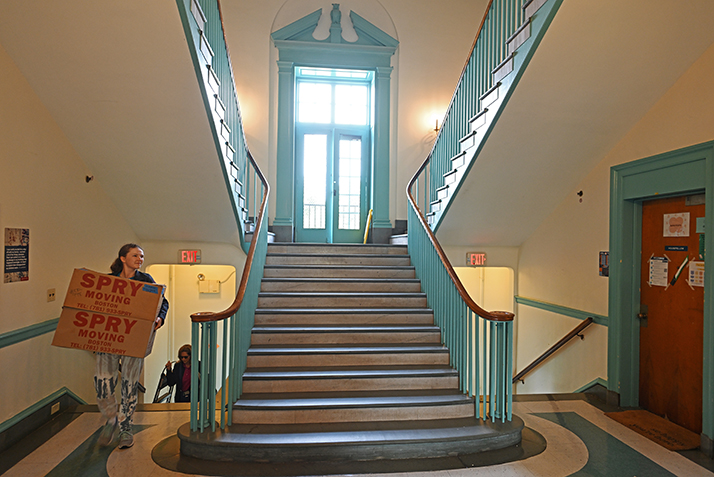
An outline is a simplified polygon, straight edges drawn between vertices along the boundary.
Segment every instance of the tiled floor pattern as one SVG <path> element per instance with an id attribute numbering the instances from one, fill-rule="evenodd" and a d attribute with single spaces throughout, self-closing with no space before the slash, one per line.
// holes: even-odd
<path id="1" fill-rule="evenodd" d="M 600 476 L 607 477 L 714 476 L 711 472 L 679 454 L 667 450 L 606 417 L 601 410 L 583 401 L 539 401 L 514 403 L 514 412 L 524 420 L 527 426 L 544 436 L 548 446 L 543 453 L 520 461 L 486 467 L 465 468 L 428 472 L 387 474 L 396 477 L 412 477 L 529 476 Z M 152 449 L 160 442 L 175 434 L 178 427 L 188 421 L 188 411 L 167 411 L 163 412 L 138 412 L 135 416 L 135 444 L 131 449 L 100 448 L 95 444 L 101 422 L 99 413 L 85 413 L 3 475 L 10 477 L 49 476 L 63 477 L 98 476 L 123 477 L 165 476 L 186 475 L 167 470 L 154 463 L 151 456 Z"/>

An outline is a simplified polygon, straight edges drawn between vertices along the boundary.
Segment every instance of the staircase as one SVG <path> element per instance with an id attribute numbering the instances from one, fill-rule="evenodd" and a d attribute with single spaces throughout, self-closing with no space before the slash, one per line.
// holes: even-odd
<path id="1" fill-rule="evenodd" d="M 243 394 L 233 407 L 233 425 L 212 433 L 192 434 L 187 425 L 180 428 L 181 454 L 208 460 L 255 462 L 326 461 L 360 461 L 453 456 L 512 446 L 520 442 L 523 422 L 516 417 L 512 422 L 496 423 L 474 419 L 475 401 L 460 391 L 457 372 L 449 366 L 449 350 L 442 345 L 439 332 L 404 245 L 331 245 L 270 243 L 243 381 Z"/>

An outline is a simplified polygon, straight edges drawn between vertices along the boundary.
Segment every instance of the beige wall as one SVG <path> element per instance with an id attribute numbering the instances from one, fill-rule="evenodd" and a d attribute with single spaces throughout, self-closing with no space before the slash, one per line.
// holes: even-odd
<path id="1" fill-rule="evenodd" d="M 144 402 L 152 402 L 161 373 L 167 361 L 177 361 L 177 353 L 180 346 L 191 343 L 191 326 L 190 315 L 197 312 L 214 311 L 221 311 L 229 307 L 235 298 L 236 290 L 236 267 L 224 265 L 202 265 L 152 265 L 147 270 L 157 282 L 168 284 L 167 295 L 170 306 L 165 326 L 161 328 L 156 338 L 152 353 L 145 359 L 144 382 L 147 389 Z M 198 286 L 198 274 L 203 274 L 206 280 L 220 280 L 220 292 L 215 294 L 200 293 Z M 221 375 L 222 362 L 219 358 L 217 377 Z M 221 333 L 218 341 L 222 339 Z"/>
<path id="2" fill-rule="evenodd" d="M 0 283 L 0 334 L 58 318 L 73 269 L 82 267 L 106 272 L 121 245 L 130 241 L 141 244 L 146 254 L 145 268 L 156 263 L 176 263 L 179 249 L 202 249 L 204 264 L 225 264 L 242 272 L 245 256 L 242 250 L 230 244 L 141 241 L 105 194 L 100 181 L 85 182 L 85 178 L 90 172 L 7 54 L 0 45 L 0 197 L 0 231 L 4 237 L 4 228 L 28 228 L 30 232 L 30 278 L 28 282 Z M 87 402 L 95 402 L 93 386 L 94 356 L 89 352 L 51 347 L 52 332 L 38 337 L 0 349 L 0 361 L 14 365 L 4 367 L 2 388 L 0 392 L 0 424 L 65 386 Z M 235 294 L 235 274 L 222 288 L 222 293 Z M 56 289 L 56 301 L 47 303 L 46 296 L 48 288 Z M 176 352 L 157 353 L 163 363 Z M 182 308 L 175 303 L 172 311 L 179 320 Z M 174 342 L 187 339 L 182 331 Z"/>
<path id="3" fill-rule="evenodd" d="M 392 220 L 406 218 L 405 185 L 430 151 L 434 138 L 434 117 L 442 118 L 447 108 L 486 8 L 487 0 L 438 2 L 419 0 L 348 0 L 341 2 L 344 20 L 351 9 L 398 39 L 400 45 L 393 59 L 392 89 L 393 105 L 399 104 L 393 115 L 390 215 Z M 273 114 L 276 110 L 277 86 L 276 52 L 270 40 L 271 32 L 322 7 L 329 12 L 332 3 L 328 1 L 267 0 L 260 2 L 223 2 L 226 33 L 237 83 L 237 89 L 243 113 L 248 144 L 261 167 L 267 171 L 269 181 L 275 182 L 276 129 Z"/>
<path id="4" fill-rule="evenodd" d="M 518 268 L 518 295 L 603 315 L 608 314 L 608 278 L 598 276 L 598 253 L 609 249 L 609 168 L 613 166 L 703 142 L 714 140 L 714 83 L 710 80 L 714 74 L 714 45 L 702 56 L 602 160 L 542 224 L 522 246 Z M 605 327 L 593 325 L 585 332 L 585 341 L 578 340 L 553 358 L 516 389 L 521 393 L 540 392 L 571 392 L 598 378 L 607 379 L 607 333 Z M 518 306 L 517 313 L 519 336 L 516 358 L 519 371 L 580 322 L 526 306 Z M 575 193 L 583 190 L 582 203 Z"/>
<path id="5" fill-rule="evenodd" d="M 138 240 L 131 228 L 103 192 L 101 182 L 85 183 L 85 176 L 90 173 L 2 47 L 0 47 L 0 180 L 0 229 L 4 235 L 4 228 L 28 228 L 30 232 L 29 282 L 0 283 L 0 333 L 5 333 L 59 317 L 62 304 L 73 268 L 83 267 L 106 271 L 122 243 Z M 88 352 L 51 347 L 51 333 L 0 350 L 0 360 L 3 364 L 3 384 L 0 388 L 0 423 L 65 386 L 87 401 L 93 401 L 93 355 Z M 46 294 L 49 288 L 56 288 L 56 301 L 47 303 Z"/>

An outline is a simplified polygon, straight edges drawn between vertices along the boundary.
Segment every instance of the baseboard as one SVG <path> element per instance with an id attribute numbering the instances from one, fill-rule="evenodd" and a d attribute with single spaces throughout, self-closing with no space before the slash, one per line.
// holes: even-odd
<path id="1" fill-rule="evenodd" d="M 15 416 L 0 424 L 0 453 L 4 451 L 48 422 L 57 414 L 64 411 L 73 406 L 86 404 L 87 403 L 67 388 L 63 387 L 50 395 L 24 410 Z"/>
<path id="2" fill-rule="evenodd" d="M 595 386 L 599 385 L 605 388 L 607 388 L 607 381 L 601 378 L 596 378 L 596 379 L 585 385 L 574 391 L 574 393 L 579 393 L 586 392 L 591 388 Z"/>

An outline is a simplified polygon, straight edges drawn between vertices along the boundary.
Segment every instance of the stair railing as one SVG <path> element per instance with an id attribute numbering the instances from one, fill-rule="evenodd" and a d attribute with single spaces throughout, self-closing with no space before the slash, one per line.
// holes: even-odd
<path id="1" fill-rule="evenodd" d="M 408 209 L 408 246 L 411 259 L 427 297 L 428 305 L 433 310 L 435 323 L 441 330 L 443 343 L 449 348 L 451 364 L 459 373 L 460 389 L 476 399 L 476 418 L 486 419 L 489 415 L 493 422 L 497 419 L 512 420 L 512 386 L 511 382 L 513 343 L 513 324 L 514 314 L 509 312 L 488 312 L 473 301 L 458 277 L 410 191 L 421 168 L 407 186 L 407 194 L 410 205 Z"/>
<path id="2" fill-rule="evenodd" d="M 220 3 L 216 0 L 176 0 L 199 83 L 209 121 L 240 234 L 241 247 L 248 252 L 235 300 L 227 309 L 219 312 L 201 312 L 192 314 L 192 369 L 199 371 L 191 374 L 190 431 L 204 431 L 209 425 L 213 432 L 216 427 L 216 407 L 220 408 L 220 428 L 232 424 L 232 404 L 239 398 L 242 388 L 242 376 L 246 366 L 247 356 L 267 250 L 268 234 L 267 208 L 270 186 L 250 152 L 245 138 L 230 57 L 225 39 Z"/>
<path id="3" fill-rule="evenodd" d="M 459 371 L 461 389 L 477 399 L 476 417 L 481 418 L 512 420 L 512 394 L 513 314 L 509 312 L 490 312 L 483 309 L 473 301 L 456 274 L 432 230 L 434 213 L 430 210 L 435 202 L 439 202 L 445 174 L 453 169 L 452 160 L 459 154 L 461 139 L 468 135 L 470 124 L 482 109 L 481 101 L 499 84 L 494 84 L 492 72 L 510 56 L 507 40 L 517 31 L 525 16 L 524 7 L 534 0 L 491 0 L 485 14 L 431 152 L 407 186 L 409 253 L 428 298 L 429 305 L 434 311 L 435 321 L 442 331 L 442 339 L 451 352 L 452 365 Z"/>
<path id="4" fill-rule="evenodd" d="M 434 226 L 432 218 L 434 214 L 430 211 L 430 205 L 440 199 L 438 191 L 444 183 L 444 175 L 452 170 L 452 159 L 460 154 L 460 140 L 469 134 L 469 123 L 482 109 L 482 100 L 495 86 L 492 71 L 509 56 L 507 41 L 524 20 L 523 4 L 530 0 L 491 0 L 483 18 L 466 62 L 431 151 L 427 159 L 429 166 L 422 169 L 423 173 L 418 177 L 415 192 L 416 202 L 426 214 L 430 225 Z"/>
<path id="5" fill-rule="evenodd" d="M 588 317 L 581 323 L 562 338 L 545 352 L 512 378 L 512 383 L 515 384 L 519 381 L 525 383 L 524 377 L 539 366 L 553 354 L 563 347 L 571 340 L 577 336 L 584 340 L 584 336 L 580 333 L 583 331 L 594 321 L 593 317 Z"/>

